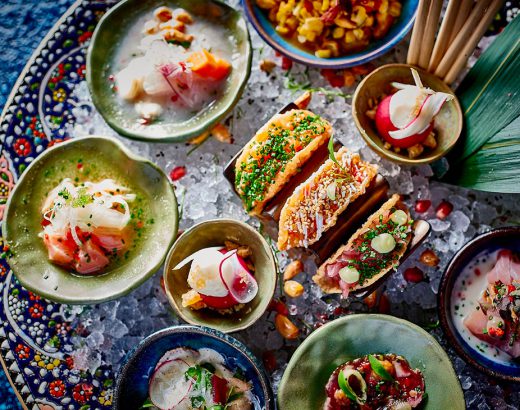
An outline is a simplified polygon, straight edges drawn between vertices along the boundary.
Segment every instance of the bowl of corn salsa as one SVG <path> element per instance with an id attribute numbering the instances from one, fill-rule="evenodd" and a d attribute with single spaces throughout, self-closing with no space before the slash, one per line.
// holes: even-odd
<path id="1" fill-rule="evenodd" d="M 242 0 L 246 16 L 259 34 L 271 47 L 292 60 L 308 65 L 323 68 L 346 68 L 366 63 L 386 53 L 404 38 L 412 27 L 418 5 L 418 0 Z"/>

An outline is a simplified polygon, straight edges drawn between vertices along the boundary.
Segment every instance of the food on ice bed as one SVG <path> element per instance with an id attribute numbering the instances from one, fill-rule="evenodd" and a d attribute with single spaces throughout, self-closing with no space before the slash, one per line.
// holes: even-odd
<path id="1" fill-rule="evenodd" d="M 257 400 L 253 394 L 251 384 L 243 378 L 241 369 L 231 369 L 227 364 L 223 356 L 211 348 L 203 348 L 196 350 L 185 347 L 178 347 L 165 353 L 156 365 L 149 382 L 149 396 L 141 408 L 157 408 L 161 410 L 185 410 L 204 409 L 221 410 L 225 409 L 234 410 L 245 410 L 256 409 Z"/>
<path id="2" fill-rule="evenodd" d="M 379 409 L 392 410 L 410 410 L 419 406 L 424 397 L 425 385 L 423 374 L 419 369 L 413 369 L 404 357 L 392 353 L 388 354 L 370 354 L 347 362 L 341 365 L 332 373 L 325 387 L 327 397 L 322 410 L 348 410 L 352 409 L 373 410 Z"/>
<path id="3" fill-rule="evenodd" d="M 235 185 L 237 192 L 243 201 L 245 208 L 250 214 L 256 215 L 260 214 L 266 203 L 277 194 L 288 180 L 298 172 L 300 168 L 318 148 L 328 141 L 332 132 L 331 126 L 328 121 L 309 111 L 296 109 L 282 114 L 277 114 L 266 123 L 255 135 L 244 148 L 242 153 L 237 159 L 235 169 Z"/>
<path id="4" fill-rule="evenodd" d="M 125 104 L 134 109 L 140 117 L 140 123 L 146 125 L 161 117 L 167 116 L 169 120 L 186 121 L 202 110 L 209 109 L 224 91 L 226 80 L 232 69 L 232 48 L 226 28 L 204 19 L 192 17 L 185 9 L 172 9 L 162 6 L 139 20 L 124 40 L 115 60 L 114 89 Z"/>
<path id="5" fill-rule="evenodd" d="M 254 275 L 254 266 L 250 259 L 251 251 L 249 247 L 236 244 L 225 240 L 225 245 L 202 249 L 189 256 L 175 266 L 173 270 L 178 270 L 191 263 L 187 280 L 190 290 L 181 296 L 183 306 L 196 310 L 207 308 L 213 309 L 222 314 L 232 313 L 241 309 L 255 298 L 258 292 L 258 285 Z"/>
<path id="6" fill-rule="evenodd" d="M 502 249 L 482 258 L 482 262 L 473 269 L 478 269 L 479 275 L 486 278 L 484 283 L 472 283 L 473 288 L 478 286 L 477 292 L 481 292 L 470 312 L 463 318 L 463 324 L 474 336 L 505 353 L 512 358 L 520 358 L 520 262 L 518 255 L 509 250 Z M 468 296 L 476 298 L 475 292 L 468 290 L 465 295 L 467 300 Z M 480 349 L 485 352 L 485 348 Z"/>
<path id="7" fill-rule="evenodd" d="M 376 166 L 362 160 L 357 153 L 353 153 L 344 147 L 334 154 L 331 139 L 330 148 L 330 158 L 313 174 L 306 181 L 299 185 L 285 204 L 280 215 L 279 225 L 278 248 L 284 250 L 295 247 L 307 247 L 318 241 L 324 232 L 334 226 L 339 215 L 347 209 L 348 205 L 360 196 L 365 193 L 367 187 L 377 174 Z"/>
<path id="8" fill-rule="evenodd" d="M 48 257 L 53 262 L 73 270 L 77 273 L 85 275 L 99 274 L 113 261 L 119 257 L 131 246 L 135 234 L 134 227 L 131 221 L 131 205 L 137 196 L 125 187 L 110 179 L 105 179 L 99 182 L 86 181 L 80 184 L 73 183 L 71 179 L 66 178 L 48 194 L 41 209 L 43 230 L 40 234 L 48 251 Z"/>
<path id="9" fill-rule="evenodd" d="M 366 223 L 351 237 L 347 244 L 343 246 L 331 257 L 322 264 L 313 279 L 325 293 L 342 293 L 345 298 L 350 292 L 360 290 L 369 286 L 398 265 L 399 261 L 406 251 L 412 238 L 412 229 L 413 221 L 405 204 L 401 202 L 399 194 L 394 194 L 377 212 L 370 216 Z"/>

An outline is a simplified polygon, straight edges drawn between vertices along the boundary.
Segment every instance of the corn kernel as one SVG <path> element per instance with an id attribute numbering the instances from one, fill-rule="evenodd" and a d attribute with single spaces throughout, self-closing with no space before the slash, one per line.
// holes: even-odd
<path id="1" fill-rule="evenodd" d="M 334 39 L 339 39 L 343 37 L 345 32 L 345 29 L 341 27 L 335 27 L 332 34 Z"/>
<path id="2" fill-rule="evenodd" d="M 276 1 L 274 0 L 256 0 L 256 3 L 260 8 L 265 9 L 271 9 L 275 7 L 276 5 Z"/>
<path id="3" fill-rule="evenodd" d="M 289 33 L 289 29 L 287 27 L 278 25 L 278 26 L 275 27 L 275 30 L 279 33 L 283 35 L 284 35 Z"/>
<path id="4" fill-rule="evenodd" d="M 289 280 L 293 278 L 303 271 L 303 264 L 301 260 L 294 260 L 285 269 L 283 277 L 284 281 Z"/>
<path id="5" fill-rule="evenodd" d="M 287 316 L 281 314 L 277 314 L 275 318 L 275 326 L 278 331 L 284 338 L 289 339 L 294 339 L 298 338 L 299 334 L 299 330 L 290 320 Z"/>
<path id="6" fill-rule="evenodd" d="M 188 12 L 184 11 L 180 11 L 176 16 L 176 18 L 179 22 L 187 24 L 191 24 L 193 23 L 193 19 L 191 15 Z"/>
<path id="7" fill-rule="evenodd" d="M 392 2 L 390 5 L 388 13 L 393 17 L 399 17 L 401 13 L 401 4 L 397 2 Z"/>
<path id="8" fill-rule="evenodd" d="M 357 6 L 353 7 L 352 13 L 350 18 L 358 27 L 362 25 L 368 16 L 366 11 L 364 7 L 360 6 Z"/>
<path id="9" fill-rule="evenodd" d="M 339 54 L 339 47 L 337 42 L 336 41 L 328 40 L 329 41 L 325 41 L 322 46 L 326 49 L 330 50 L 333 56 L 338 56 Z"/>
<path id="10" fill-rule="evenodd" d="M 324 49 L 320 49 L 315 51 L 315 56 L 321 58 L 330 58 L 332 54 L 331 50 Z"/>
<path id="11" fill-rule="evenodd" d="M 356 25 L 354 24 L 345 17 L 337 17 L 334 21 L 335 24 L 340 27 L 347 29 L 351 29 L 356 28 Z"/>
<path id="12" fill-rule="evenodd" d="M 293 280 L 289 280 L 284 283 L 284 291 L 286 295 L 292 298 L 297 298 L 304 294 L 304 287 L 298 282 Z"/>
<path id="13" fill-rule="evenodd" d="M 363 39 L 364 35 L 364 31 L 361 29 L 355 29 L 354 31 L 353 29 L 354 36 L 359 40 Z"/>
<path id="14" fill-rule="evenodd" d="M 356 40 L 356 38 L 352 30 L 348 30 L 345 34 L 345 43 L 348 44 L 354 43 Z"/>
<path id="15" fill-rule="evenodd" d="M 172 17 L 172 10 L 166 6 L 162 6 L 154 10 L 154 17 L 158 20 L 162 22 L 169 21 Z"/>
<path id="16" fill-rule="evenodd" d="M 323 0 L 322 3 L 321 7 L 321 11 L 324 12 L 328 10 L 330 5 L 330 1 L 328 0 Z"/>
<path id="17" fill-rule="evenodd" d="M 354 74 L 349 70 L 345 70 L 343 74 L 344 76 L 344 80 L 345 86 L 350 87 L 355 84 L 356 79 Z"/>

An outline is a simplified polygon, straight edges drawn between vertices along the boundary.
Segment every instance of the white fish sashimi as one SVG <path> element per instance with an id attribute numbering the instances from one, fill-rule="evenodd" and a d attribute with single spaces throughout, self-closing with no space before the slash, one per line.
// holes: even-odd
<path id="1" fill-rule="evenodd" d="M 158 367 L 152 376 L 149 388 L 150 398 L 153 404 L 162 410 L 167 410 L 171 409 L 185 401 L 189 401 L 188 396 L 193 384 L 192 381 L 186 380 L 185 374 L 190 366 L 182 360 L 178 359 L 165 362 Z"/>

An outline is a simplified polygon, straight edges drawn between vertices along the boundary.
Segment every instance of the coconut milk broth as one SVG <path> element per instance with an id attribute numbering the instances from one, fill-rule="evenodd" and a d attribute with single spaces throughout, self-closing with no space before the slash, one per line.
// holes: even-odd
<path id="1" fill-rule="evenodd" d="M 233 69 L 237 68 L 236 41 L 227 28 L 202 16 L 193 15 L 193 23 L 187 26 L 186 32 L 195 36 L 189 48 L 185 49 L 179 45 L 170 44 L 181 57 L 180 59 L 185 60 L 192 53 L 204 48 L 217 56 L 225 59 L 232 65 Z M 173 103 L 167 98 L 161 98 L 146 96 L 138 101 L 159 103 L 163 108 L 163 112 L 158 120 L 168 120 L 168 122 L 180 122 L 187 121 L 204 111 L 209 110 L 225 92 L 229 79 L 216 82 L 204 82 L 204 86 L 199 88 L 198 104 L 194 107 L 186 107 L 178 103 Z M 115 74 L 127 66 L 133 58 L 144 56 L 145 52 L 139 47 L 144 37 L 143 28 L 146 21 L 153 19 L 153 13 L 151 12 L 139 18 L 132 26 L 121 43 L 112 63 L 111 74 Z M 118 96 L 123 116 L 140 119 L 134 107 L 134 102 L 128 102 Z"/>
<path id="2" fill-rule="evenodd" d="M 463 323 L 464 319 L 479 305 L 478 300 L 482 292 L 487 286 L 488 282 L 486 276 L 489 271 L 493 268 L 497 260 L 497 256 L 501 249 L 498 249 L 492 252 L 485 250 L 473 258 L 460 274 L 455 282 L 451 298 L 451 314 L 453 322 L 457 330 L 466 343 L 485 357 L 495 362 L 510 365 L 512 360 L 510 356 L 488 343 L 479 339 L 470 332 Z"/>

